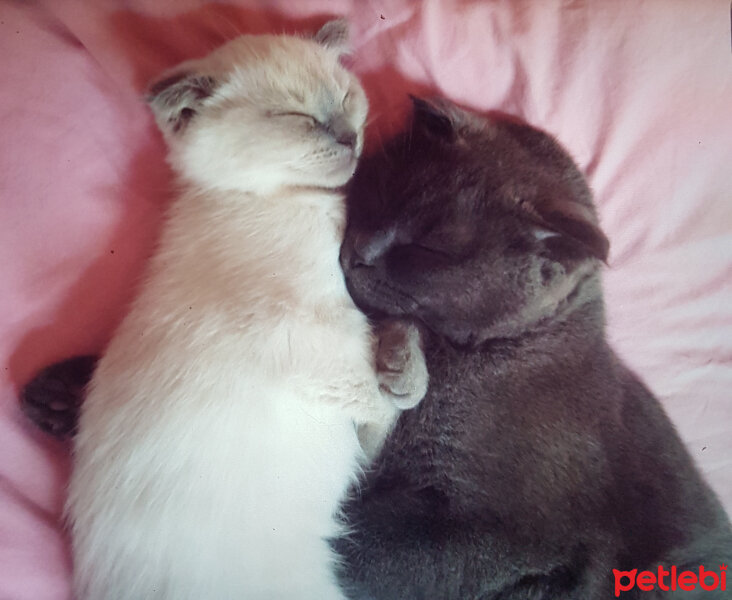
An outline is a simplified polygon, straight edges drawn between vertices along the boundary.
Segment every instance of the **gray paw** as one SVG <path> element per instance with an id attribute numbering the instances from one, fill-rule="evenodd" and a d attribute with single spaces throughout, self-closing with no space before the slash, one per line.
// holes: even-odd
<path id="1" fill-rule="evenodd" d="M 418 404 L 425 395 L 428 387 L 428 374 L 421 342 L 419 330 L 413 323 L 397 320 L 384 320 L 375 327 L 378 340 L 376 355 L 377 376 L 382 393 L 398 408 L 402 410 L 412 408 Z"/>
<path id="2" fill-rule="evenodd" d="M 55 364 L 43 370 L 21 391 L 21 408 L 34 424 L 44 431 L 60 439 L 72 437 L 76 431 L 84 395 L 84 389 L 91 378 L 98 359 L 94 356 L 81 356 Z"/>

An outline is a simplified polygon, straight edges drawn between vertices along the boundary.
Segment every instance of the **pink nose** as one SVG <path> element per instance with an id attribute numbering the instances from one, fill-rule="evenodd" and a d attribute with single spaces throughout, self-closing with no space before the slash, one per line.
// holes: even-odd
<path id="1" fill-rule="evenodd" d="M 355 148 L 357 141 L 357 134 L 352 127 L 344 117 L 340 116 L 331 119 L 324 125 L 328 133 L 334 138 L 337 143 L 345 146 L 352 150 Z"/>

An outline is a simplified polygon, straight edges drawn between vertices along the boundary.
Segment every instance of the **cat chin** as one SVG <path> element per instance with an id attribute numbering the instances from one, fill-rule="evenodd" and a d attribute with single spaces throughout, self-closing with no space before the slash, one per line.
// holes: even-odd
<path id="1" fill-rule="evenodd" d="M 369 268 L 353 267 L 346 272 L 346 283 L 348 291 L 358 308 L 371 317 L 401 317 L 405 316 L 418 317 L 420 310 L 419 303 L 413 298 L 397 290 L 384 281 L 370 275 Z"/>
<path id="2" fill-rule="evenodd" d="M 334 159 L 326 164 L 319 164 L 317 168 L 307 167 L 301 167 L 293 168 L 286 176 L 282 176 L 279 180 L 275 182 L 271 189 L 310 187 L 332 189 L 344 187 L 354 174 L 358 159 L 352 155 Z M 272 191 L 265 186 L 260 186 L 260 188 L 252 191 Z"/>
<path id="3" fill-rule="evenodd" d="M 356 169 L 357 161 L 357 157 L 352 154 L 342 156 L 335 160 L 333 164 L 325 173 L 325 179 L 331 184 L 325 187 L 339 187 L 345 185 L 352 177 Z"/>

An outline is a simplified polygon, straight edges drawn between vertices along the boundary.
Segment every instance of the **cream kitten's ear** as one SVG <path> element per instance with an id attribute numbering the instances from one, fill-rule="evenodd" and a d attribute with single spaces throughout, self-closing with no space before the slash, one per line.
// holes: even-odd
<path id="1" fill-rule="evenodd" d="M 349 26 L 348 21 L 344 18 L 328 21 L 315 35 L 314 39 L 321 44 L 328 48 L 334 49 L 340 54 L 347 54 L 351 52 L 349 40 Z"/>
<path id="2" fill-rule="evenodd" d="M 216 87 L 216 82 L 212 77 L 185 72 L 167 77 L 153 84 L 146 95 L 146 99 L 154 113 L 160 128 L 175 133 L 179 132 L 198 111 L 204 100 L 212 95 Z"/>

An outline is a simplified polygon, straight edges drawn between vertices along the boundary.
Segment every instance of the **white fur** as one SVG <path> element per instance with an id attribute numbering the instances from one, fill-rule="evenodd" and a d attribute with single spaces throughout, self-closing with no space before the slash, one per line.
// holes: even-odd
<path id="1" fill-rule="evenodd" d="M 307 39 L 245 35 L 206 58 L 180 67 L 213 77 L 216 86 L 211 97 L 195 100 L 197 114 L 178 132 L 171 130 L 176 104 L 154 98 L 150 101 L 170 147 L 170 160 L 182 180 L 183 191 L 171 209 L 142 289 L 97 368 L 81 416 L 68 508 L 73 544 L 77 600 L 213 600 L 342 599 L 333 574 L 334 558 L 326 540 L 338 533 L 337 508 L 365 460 L 354 425 L 373 424 L 386 435 L 397 412 L 380 394 L 373 366 L 371 333 L 366 320 L 348 297 L 338 259 L 344 216 L 343 197 L 333 188 L 346 182 L 354 168 L 339 147 L 304 116 L 281 116 L 275 111 L 317 114 L 318 121 L 342 112 L 359 133 L 357 156 L 366 112 L 365 95 L 354 78 L 339 66 L 337 50 Z M 185 93 L 170 97 L 188 103 Z"/>

